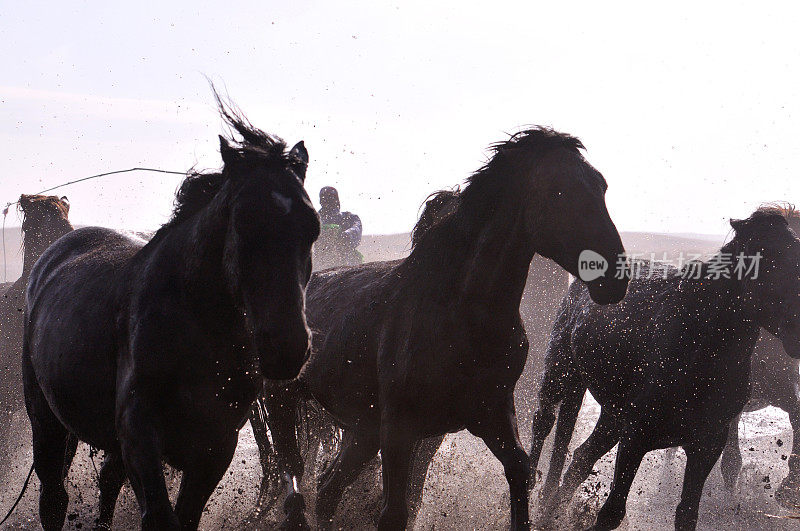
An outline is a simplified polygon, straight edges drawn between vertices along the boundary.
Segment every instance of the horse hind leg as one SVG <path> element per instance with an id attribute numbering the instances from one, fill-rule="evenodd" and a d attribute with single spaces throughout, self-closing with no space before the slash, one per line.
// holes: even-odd
<path id="1" fill-rule="evenodd" d="M 321 476 L 318 489 L 316 509 L 318 527 L 325 529 L 330 527 L 337 507 L 344 491 L 356 478 L 367 463 L 376 455 L 380 445 L 378 435 L 346 430 L 338 454 Z"/>
<path id="2" fill-rule="evenodd" d="M 28 356 L 24 354 L 23 359 L 24 392 L 27 412 L 31 422 L 33 445 L 34 468 L 40 481 L 39 517 L 44 531 L 61 529 L 65 520 L 68 502 L 68 496 L 64 486 L 65 464 L 68 453 L 68 443 L 69 433 L 52 411 L 39 387 Z"/>
<path id="3" fill-rule="evenodd" d="M 529 489 L 533 489 L 536 483 L 538 471 L 538 465 L 544 443 L 556 421 L 555 409 L 557 405 L 574 392 L 572 388 L 577 386 L 571 381 L 574 377 L 570 366 L 568 348 L 565 341 L 558 337 L 552 340 L 545 361 L 547 365 L 538 394 L 538 406 L 533 416 L 530 457 L 530 470 Z M 559 467 L 558 473 L 562 472 Z"/>
<path id="4" fill-rule="evenodd" d="M 585 389 L 575 390 L 571 389 L 561 403 L 557 419 L 556 430 L 548 472 L 542 492 L 546 498 L 551 496 L 559 486 L 562 472 L 568 449 L 581 406 Z"/>
<path id="5" fill-rule="evenodd" d="M 106 454 L 103 464 L 100 469 L 98 479 L 100 494 L 100 513 L 96 523 L 97 529 L 111 529 L 116 502 L 126 477 L 122 458 L 119 453 Z"/>

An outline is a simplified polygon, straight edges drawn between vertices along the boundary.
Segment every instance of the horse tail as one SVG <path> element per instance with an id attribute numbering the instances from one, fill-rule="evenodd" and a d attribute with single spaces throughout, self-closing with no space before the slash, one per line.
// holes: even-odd
<path id="1" fill-rule="evenodd" d="M 34 469 L 34 465 L 32 464 L 29 471 L 20 493 L 16 500 L 0 523 L 0 527 L 5 523 L 14 511 L 23 497 L 26 491 L 33 473 Z"/>

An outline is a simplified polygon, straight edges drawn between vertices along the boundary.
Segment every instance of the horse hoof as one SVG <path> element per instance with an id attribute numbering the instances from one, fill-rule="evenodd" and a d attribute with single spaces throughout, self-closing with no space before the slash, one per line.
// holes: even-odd
<path id="1" fill-rule="evenodd" d="M 304 516 L 301 516 L 297 519 L 287 518 L 280 524 L 279 529 L 283 531 L 310 531 L 311 529 Z"/>
<path id="2" fill-rule="evenodd" d="M 791 472 L 781 483 L 776 491 L 775 498 L 778 503 L 782 506 L 789 509 L 797 509 L 800 505 L 800 473 L 793 473 Z"/>

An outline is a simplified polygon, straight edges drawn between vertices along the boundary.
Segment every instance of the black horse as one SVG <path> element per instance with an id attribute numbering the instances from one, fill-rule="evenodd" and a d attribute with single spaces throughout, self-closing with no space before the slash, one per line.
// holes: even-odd
<path id="1" fill-rule="evenodd" d="M 220 148 L 224 167 L 220 173 L 191 174 L 179 188 L 173 218 L 146 244 L 105 228 L 83 228 L 67 234 L 50 247 L 34 266 L 28 286 L 23 358 L 25 398 L 33 432 L 34 466 L 41 483 L 39 514 L 44 529 L 58 529 L 63 525 L 67 503 L 62 474 L 67 440 L 73 435 L 108 453 L 100 474 L 101 504 L 100 525 L 109 527 L 119 489 L 127 475 L 140 505 L 143 529 L 197 528 L 204 505 L 229 464 L 237 443 L 238 433 L 265 378 L 294 378 L 309 352 L 309 333 L 304 315 L 304 295 L 311 268 L 311 247 L 319 232 L 319 220 L 303 187 L 308 157 L 302 142 L 289 151 L 282 140 L 252 127 L 237 111 L 219 102 L 221 115 L 243 140 L 233 144 L 220 136 Z M 162 470 L 162 459 L 184 472 L 175 510 L 170 505 Z"/>
<path id="2" fill-rule="evenodd" d="M 622 243 L 604 205 L 605 180 L 581 155 L 582 144 L 576 138 L 546 129 L 530 129 L 496 145 L 492 159 L 471 177 L 453 209 L 424 232 L 406 259 L 316 272 L 308 286 L 308 321 L 314 333 L 314 348 L 299 377 L 288 386 L 295 393 L 267 392 L 268 422 L 279 458 L 290 479 L 302 475 L 302 459 L 296 444 L 295 409 L 304 392 L 310 394 L 345 428 L 340 452 L 321 476 L 316 508 L 318 525 L 328 526 L 343 491 L 359 471 L 380 449 L 382 459 L 384 500 L 379 529 L 403 529 L 407 521 L 406 492 L 411 461 L 420 440 L 465 428 L 482 438 L 504 466 L 511 492 L 512 528 L 523 529 L 529 526 L 527 492 L 528 459 L 519 442 L 513 398 L 514 386 L 525 364 L 528 344 L 518 310 L 531 259 L 537 251 L 577 275 L 580 252 L 592 248 L 611 264 L 607 273 L 587 285 L 597 303 L 615 303 L 623 298 L 628 283 L 624 266 L 615 274 L 616 264 L 624 263 Z M 289 503 L 290 519 L 297 518 L 298 503 Z M 300 494 L 292 491 L 289 501 Z"/>
<path id="3" fill-rule="evenodd" d="M 591 302 L 585 288 L 576 282 L 570 289 L 553 328 L 539 400 L 540 406 L 534 417 L 531 456 L 532 471 L 536 468 L 544 441 L 553 425 L 555 407 L 561 402 L 549 475 L 553 476 L 545 485 L 543 512 L 546 519 L 568 503 L 577 487 L 588 477 L 595 462 L 619 442 L 612 490 L 597 518 L 595 529 L 615 529 L 625 516 L 626 498 L 643 455 L 654 449 L 682 446 L 688 455 L 683 488 L 675 519 L 675 529 L 695 529 L 702 490 L 707 476 L 725 446 L 732 419 L 737 418 L 749 397 L 751 357 L 761 326 L 781 339 L 785 351 L 794 358 L 800 357 L 800 242 L 778 210 L 764 207 L 745 220 L 731 221 L 736 236 L 710 262 L 693 262 L 681 272 L 671 268 L 650 270 L 643 264 L 639 276 L 631 281 L 629 293 L 621 305 L 604 308 Z M 577 450 L 559 488 L 555 491 L 583 396 L 587 388 L 601 405 L 601 414 L 592 434 Z M 743 271 L 742 263 L 751 268 L 758 263 L 758 271 Z"/>
<path id="4" fill-rule="evenodd" d="M 743 410 L 747 412 L 755 411 L 767 406 L 778 407 L 788 414 L 793 434 L 792 450 L 788 459 L 789 473 L 783 480 L 776 491 L 776 500 L 789 507 L 794 508 L 800 503 L 800 360 L 787 356 L 780 340 L 763 329 L 752 355 L 751 374 L 751 391 L 750 400 Z M 728 442 L 722 454 L 721 463 L 722 474 L 727 488 L 733 489 L 742 465 L 741 451 L 739 447 L 738 431 L 739 417 L 732 421 Z M 800 212 L 790 204 L 779 204 L 774 207 L 782 212 L 794 234 L 800 235 Z"/>

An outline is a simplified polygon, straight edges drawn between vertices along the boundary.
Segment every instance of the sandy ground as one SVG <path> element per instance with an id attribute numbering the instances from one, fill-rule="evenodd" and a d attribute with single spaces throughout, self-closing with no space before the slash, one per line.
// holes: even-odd
<path id="1" fill-rule="evenodd" d="M 700 510 L 699 529 L 788 529 L 797 527 L 797 521 L 771 517 L 789 513 L 774 501 L 774 491 L 787 472 L 787 460 L 792 436 L 787 416 L 773 407 L 743 415 L 740 436 L 744 463 L 738 486 L 733 493 L 726 491 L 717 465 L 707 481 Z M 502 468 L 480 440 L 462 431 L 446 438 L 429 469 L 421 507 L 414 528 L 419 530 L 450 529 L 506 529 L 509 517 L 509 495 Z M 628 503 L 628 515 L 621 528 L 631 530 L 672 529 L 674 511 L 679 499 L 684 457 L 680 450 L 671 463 L 665 463 L 664 451 L 649 453 L 638 473 Z M 256 502 L 261 475 L 257 449 L 249 425 L 241 431 L 239 446 L 229 470 L 211 498 L 201 523 L 201 529 L 240 529 Z M 27 417 L 17 402 L 16 407 L 3 403 L 0 441 L 5 441 L 0 449 L 0 513 L 4 514 L 16 498 L 31 464 L 30 431 Z M 81 444 L 68 478 L 69 506 L 65 529 L 83 529 L 92 527 L 97 514 L 96 474 L 88 447 Z M 613 469 L 614 450 L 598 463 L 595 474 L 583 485 L 574 499 L 569 513 L 562 518 L 561 529 L 584 529 L 592 523 L 593 516 L 607 495 Z M 22 502 L 5 527 L 9 529 L 39 529 L 37 513 L 38 481 L 34 476 Z M 126 484 L 118 503 L 113 527 L 119 529 L 138 528 L 138 509 L 130 488 Z M 571 451 L 588 436 L 599 413 L 598 405 L 587 396 L 571 445 Z M 369 528 L 375 514 L 342 515 L 346 527 Z M 530 437 L 530 407 L 520 413 L 520 434 L 527 449 Z M 309 511 L 313 510 L 313 474 L 307 474 L 303 487 L 309 495 Z M 179 481 L 177 473 L 167 472 L 167 478 L 174 501 Z M 408 248 L 401 238 L 390 243 L 397 249 L 385 254 L 400 253 Z M 259 526 L 270 529 L 279 515 L 277 510 Z M 536 511 L 538 491 L 533 492 L 530 509 Z M 382 253 L 369 249 L 364 255 L 376 259 Z M 533 394 L 530 386 L 518 388 L 518 393 Z M 546 467 L 549 450 L 546 445 L 541 466 Z M 365 487 L 355 484 L 356 493 Z"/>
<path id="2" fill-rule="evenodd" d="M 794 529 L 798 525 L 792 521 L 769 516 L 788 514 L 773 499 L 774 489 L 787 472 L 785 457 L 791 438 L 788 421 L 784 412 L 770 408 L 745 415 L 739 429 L 744 463 L 736 493 L 728 493 L 723 486 L 718 466 L 709 477 L 701 504 L 699 529 Z M 418 530 L 451 529 L 506 529 L 508 524 L 508 491 L 501 467 L 481 441 L 462 431 L 447 437 L 431 465 L 424 490 L 423 503 L 414 528 Z M 664 452 L 654 452 L 648 455 L 635 480 L 628 503 L 628 515 L 621 529 L 672 529 L 674 509 L 678 503 L 684 458 L 680 450 L 672 463 L 665 463 Z M 201 524 L 202 529 L 239 529 L 255 504 L 261 475 L 256 446 L 248 425 L 241 432 L 239 446 L 230 468 L 209 502 Z M 88 447 L 81 443 L 67 483 L 70 500 L 66 530 L 91 528 L 97 513 L 96 477 Z M 11 427 L 17 436 L 2 461 L 0 507 L 5 511 L 16 498 L 32 459 L 26 418 L 20 411 Z M 613 451 L 597 463 L 596 472 L 580 489 L 561 529 L 581 529 L 586 527 L 607 494 L 613 469 Z M 26 495 L 7 525 L 8 529 L 39 529 L 36 513 L 38 482 L 34 475 Z M 138 528 L 138 510 L 131 489 L 126 484 L 118 503 L 114 527 L 121 529 Z M 587 396 L 571 447 L 575 447 L 588 435 L 599 413 L 596 403 Z M 173 496 L 177 493 L 178 474 L 166 473 Z M 530 430 L 522 426 L 526 447 Z M 537 495 L 534 491 L 530 507 L 535 511 Z"/>

